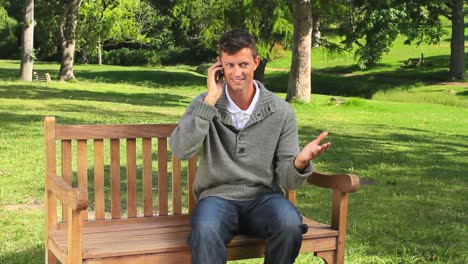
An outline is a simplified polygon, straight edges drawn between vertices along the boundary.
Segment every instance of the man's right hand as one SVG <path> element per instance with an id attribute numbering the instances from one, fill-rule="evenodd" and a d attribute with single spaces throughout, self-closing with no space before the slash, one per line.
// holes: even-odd
<path id="1" fill-rule="evenodd" d="M 215 63 L 208 68 L 207 85 L 207 94 L 204 100 L 207 103 L 213 106 L 214 106 L 223 93 L 223 79 L 216 80 L 216 73 L 221 70 L 223 70 L 222 64 L 219 58 L 218 58 L 216 63 Z"/>

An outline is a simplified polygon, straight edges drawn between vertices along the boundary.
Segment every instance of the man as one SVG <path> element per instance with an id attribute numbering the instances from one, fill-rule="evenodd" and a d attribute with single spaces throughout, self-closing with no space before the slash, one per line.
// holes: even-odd
<path id="1" fill-rule="evenodd" d="M 312 171 L 311 160 L 329 148 L 331 143 L 319 145 L 326 136 L 326 131 L 300 151 L 295 115 L 289 104 L 264 88 L 263 84 L 253 79 L 254 73 L 260 61 L 253 36 L 243 30 L 232 30 L 224 34 L 219 41 L 220 53 L 217 62 L 208 68 L 207 85 L 207 92 L 200 95 L 192 101 L 170 138 L 170 142 L 173 153 L 181 159 L 190 158 L 202 145 L 202 154 L 193 189 L 197 204 L 191 219 L 192 230 L 188 241 L 192 249 L 192 263 L 205 264 L 227 263 L 226 246 L 236 234 L 241 233 L 264 238 L 266 243 L 265 256 L 265 263 L 293 263 L 298 254 L 302 241 L 302 234 L 307 230 L 298 211 L 283 195 L 283 189 L 294 189 L 303 184 Z M 220 70 L 224 75 L 224 81 L 218 77 Z"/>

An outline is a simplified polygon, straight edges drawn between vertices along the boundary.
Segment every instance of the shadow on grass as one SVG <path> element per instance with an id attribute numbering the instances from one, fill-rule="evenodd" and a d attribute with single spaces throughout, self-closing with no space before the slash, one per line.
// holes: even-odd
<path id="1" fill-rule="evenodd" d="M 383 64 L 379 64 L 372 72 L 361 71 L 355 66 L 341 66 L 326 68 L 319 71 L 312 71 L 312 75 L 311 79 L 312 85 L 312 93 L 328 95 L 351 96 L 360 97 L 370 99 L 376 93 L 380 91 L 386 91 L 398 88 L 405 89 L 417 86 L 430 85 L 436 84 L 447 80 L 449 57 L 448 55 L 425 57 L 426 66 L 415 68 L 400 68 L 388 70 L 391 66 Z M 288 72 L 284 72 L 274 71 L 267 74 L 265 83 L 267 88 L 275 92 L 279 92 L 286 93 L 288 84 Z M 468 57 L 468 53 L 464 54 Z"/>
<path id="2" fill-rule="evenodd" d="M 37 247 L 26 249 L 22 250 L 24 251 L 14 252 L 9 252 L 4 254 L 0 254 L 0 263 L 5 263 L 6 264 L 11 263 L 20 264 L 43 263 L 44 263 L 44 250 L 45 250 L 43 246 L 35 246 Z"/>
<path id="3" fill-rule="evenodd" d="M 363 135 L 341 133 L 331 133 L 328 138 L 332 143 L 332 149 L 316 160 L 317 164 L 325 166 L 327 171 L 338 173 L 342 172 L 355 173 L 363 179 L 372 181 L 373 185 L 361 185 L 359 191 L 350 195 L 348 246 L 362 249 L 363 255 L 386 256 L 398 255 L 395 250 L 411 249 L 408 257 L 421 254 L 424 259 L 435 254 L 445 263 L 449 259 L 462 259 L 463 237 L 460 233 L 466 221 L 466 216 L 462 213 L 465 206 L 458 202 L 464 195 L 466 189 L 463 185 L 467 163 L 461 158 L 468 148 L 468 137 L 459 135 L 443 138 L 431 131 L 402 127 L 362 124 Z M 331 191 L 305 185 L 298 192 L 299 209 L 305 216 L 316 220 L 330 223 L 330 209 Z M 300 126 L 301 143 L 311 140 L 310 136 L 304 137 L 304 135 L 319 134 L 320 130 L 312 126 Z M 405 260 L 400 263 L 412 263 Z"/>
<path id="4" fill-rule="evenodd" d="M 206 83 L 206 77 L 190 72 L 176 71 L 157 69 L 149 67 L 145 68 L 141 67 L 126 67 L 108 66 L 117 70 L 102 70 L 109 68 L 106 66 L 90 65 L 78 65 L 74 69 L 74 74 L 78 81 L 102 82 L 107 83 L 123 83 L 154 88 L 170 86 L 189 86 L 200 85 L 204 86 Z M 41 73 L 49 73 L 53 81 L 58 81 L 58 70 L 57 66 L 48 62 L 36 62 L 34 71 Z M 19 69 L 0 68 L 0 79 L 5 80 L 19 80 Z"/>
<path id="5" fill-rule="evenodd" d="M 94 81 L 109 83 L 125 83 L 142 86 L 149 87 L 180 86 L 206 85 L 206 78 L 189 72 L 181 72 L 158 70 L 149 68 L 146 70 L 136 70 L 134 67 L 128 70 L 108 71 L 76 70 L 75 73 L 78 80 L 83 79 Z"/>
<path id="6" fill-rule="evenodd" d="M 336 172 L 341 172 L 353 167 L 361 168 L 367 170 L 369 166 L 377 165 L 383 162 L 397 166 L 406 167 L 410 170 L 419 169 L 421 171 L 420 175 L 429 175 L 434 179 L 451 181 L 455 178 L 462 179 L 465 175 L 461 169 L 466 165 L 466 161 L 461 162 L 455 161 L 457 157 L 462 157 L 468 148 L 468 143 L 460 143 L 463 142 L 468 142 L 468 137 L 461 135 L 454 135 L 449 138 L 442 138 L 430 131 L 405 127 L 400 127 L 381 125 L 374 125 L 366 124 L 362 126 L 362 131 L 366 131 L 365 135 L 359 136 L 343 133 L 331 133 L 328 137 L 333 145 L 333 150 L 324 157 L 329 168 Z M 300 126 L 299 132 L 301 142 L 306 142 L 312 140 L 309 135 L 320 134 L 320 130 L 310 126 Z M 437 164 L 444 164 L 443 167 L 433 166 Z M 372 175 L 376 178 L 380 175 Z M 381 135 L 382 131 L 387 131 Z"/>
<path id="7" fill-rule="evenodd" d="M 191 98 L 172 94 L 148 93 L 130 93 L 105 91 L 101 92 L 95 91 L 66 89 L 58 89 L 42 85 L 36 85 L 11 84 L 9 85 L 0 86 L 0 98 L 25 99 L 32 99 L 36 100 L 43 99 L 54 99 L 77 100 L 89 101 L 112 102 L 122 103 L 134 105 L 151 106 L 163 106 L 167 107 L 185 105 L 191 101 Z"/>

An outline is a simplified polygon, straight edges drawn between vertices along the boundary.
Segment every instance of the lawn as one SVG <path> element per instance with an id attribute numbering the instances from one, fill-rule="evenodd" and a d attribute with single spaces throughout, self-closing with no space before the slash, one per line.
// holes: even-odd
<path id="1" fill-rule="evenodd" d="M 329 131 L 332 149 L 315 161 L 317 170 L 332 172 L 351 172 L 361 176 L 361 188 L 350 197 L 346 263 L 468 263 L 467 229 L 468 217 L 468 83 L 444 84 L 449 57 L 449 43 L 446 38 L 437 46 L 406 46 L 400 37 L 376 69 L 361 71 L 356 67 L 351 54 L 330 57 L 323 49 L 314 49 L 312 56 L 312 100 L 310 104 L 292 103 L 297 115 L 301 145 L 305 144 L 324 130 Z M 0 60 L 0 263 L 44 263 L 44 144 L 42 122 L 44 116 L 54 115 L 59 123 L 74 124 L 117 123 L 156 123 L 177 122 L 190 100 L 205 89 L 205 77 L 189 66 L 165 67 L 133 67 L 77 65 L 74 72 L 80 81 L 71 83 L 26 83 L 17 81 L 19 61 Z M 298 192 L 298 207 L 305 216 L 324 222 L 330 222 L 330 191 L 304 185 Z M 290 52 L 286 50 L 285 57 L 269 63 L 266 75 L 266 86 L 284 99 L 287 85 Z M 410 57 L 419 57 L 422 52 L 425 58 L 426 66 L 417 68 L 402 68 L 403 62 Z M 55 78 L 60 65 L 36 61 L 35 71 L 48 72 Z M 311 255 L 302 254 L 296 263 L 322 263 Z M 346 102 L 340 105 L 329 102 L 332 96 L 341 96 Z M 260 258 L 236 263 L 263 263 Z"/>
<path id="2" fill-rule="evenodd" d="M 388 88 L 389 92 L 371 100 L 366 97 L 344 97 L 345 103 L 338 106 L 330 103 L 329 94 L 313 94 L 311 104 L 293 103 L 298 119 L 301 145 L 303 145 L 324 130 L 329 131 L 333 149 L 315 161 L 318 170 L 333 172 L 350 172 L 360 175 L 362 182 L 360 190 L 351 195 L 349 218 L 346 263 L 468 263 L 466 222 L 468 224 L 468 178 L 467 174 L 468 128 L 467 86 L 456 86 L 456 94 L 445 94 L 457 99 L 446 103 L 437 100 L 449 86 L 434 86 L 420 85 L 413 87 L 403 79 L 394 82 L 397 87 L 407 87 L 404 102 L 389 95 L 400 88 Z M 186 66 L 157 68 L 78 65 L 75 70 L 79 81 L 74 83 L 24 83 L 15 80 L 19 65 L 17 61 L 0 61 L 0 233 L 0 263 L 43 263 L 44 219 L 44 155 L 42 119 L 48 115 L 55 115 L 59 123 L 76 124 L 105 123 L 140 123 L 177 122 L 190 100 L 204 90 L 205 77 Z M 299 208 L 305 216 L 325 222 L 330 220 L 330 192 L 305 185 L 298 192 Z M 324 83 L 347 83 L 349 77 L 329 73 L 322 75 Z M 272 86 L 279 80 L 283 80 L 285 72 L 267 71 L 267 84 Z M 58 65 L 49 63 L 36 63 L 36 69 L 53 73 L 58 71 Z M 301 255 L 296 263 L 321 263 L 310 255 Z M 372 80 L 361 79 L 362 87 L 372 87 Z M 258 259 L 236 263 L 263 263 Z M 285 97 L 284 92 L 278 91 L 278 96 Z M 427 99 L 419 99 L 426 92 Z"/>

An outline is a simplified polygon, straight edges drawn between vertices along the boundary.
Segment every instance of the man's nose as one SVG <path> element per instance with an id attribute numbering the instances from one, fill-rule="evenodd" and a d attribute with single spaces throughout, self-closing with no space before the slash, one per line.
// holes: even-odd
<path id="1" fill-rule="evenodd" d="M 242 72 L 240 67 L 236 65 L 236 67 L 235 65 L 232 69 L 232 74 L 235 76 L 239 76 L 243 73 Z"/>

